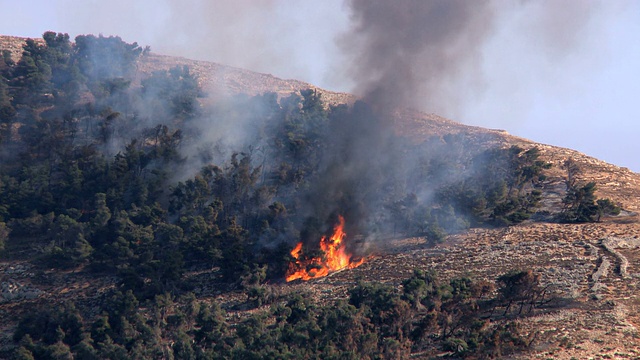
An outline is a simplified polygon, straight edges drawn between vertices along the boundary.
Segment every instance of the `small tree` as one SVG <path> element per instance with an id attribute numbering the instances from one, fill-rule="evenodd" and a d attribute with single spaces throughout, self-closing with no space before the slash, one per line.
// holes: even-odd
<path id="1" fill-rule="evenodd" d="M 595 217 L 598 213 L 598 207 L 596 204 L 596 198 L 595 194 L 596 186 L 595 182 L 590 182 L 585 185 L 574 185 L 568 188 L 565 198 L 563 200 L 564 208 L 560 219 L 565 222 L 593 222 Z"/>
<path id="2" fill-rule="evenodd" d="M 500 299 L 505 307 L 505 311 L 503 315 L 507 315 L 511 309 L 513 304 L 518 304 L 519 308 L 517 314 L 521 315 L 526 305 L 530 313 L 537 303 L 543 299 L 545 291 L 539 284 L 540 275 L 534 273 L 530 270 L 506 273 L 497 279 L 501 285 L 497 292 L 500 294 Z"/>
<path id="3" fill-rule="evenodd" d="M 563 169 L 567 172 L 567 176 L 565 178 L 565 182 L 567 190 L 571 188 L 576 186 L 577 182 L 577 178 L 583 173 L 576 161 L 571 158 L 564 160 L 562 165 L 562 169 Z"/>
<path id="4" fill-rule="evenodd" d="M 578 177 L 582 172 L 578 164 L 573 159 L 569 159 L 564 162 L 563 167 L 567 172 L 565 179 L 566 189 L 566 194 L 563 200 L 564 207 L 562 212 L 559 217 L 560 221 L 571 223 L 594 222 L 599 221 L 603 215 L 608 214 L 616 215 L 620 213 L 620 208 L 609 199 L 597 199 L 595 193 L 597 187 L 595 182 L 589 182 L 583 185 L 579 182 Z"/>
<path id="5" fill-rule="evenodd" d="M 598 210 L 596 222 L 597 221 L 598 223 L 603 215 L 619 215 L 622 209 L 614 203 L 614 202 L 607 198 L 608 199 L 598 199 L 596 202 Z"/>

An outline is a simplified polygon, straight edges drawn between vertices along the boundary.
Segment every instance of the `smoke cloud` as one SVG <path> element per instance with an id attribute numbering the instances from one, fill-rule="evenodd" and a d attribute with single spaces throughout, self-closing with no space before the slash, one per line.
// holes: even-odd
<path id="1" fill-rule="evenodd" d="M 483 92 L 495 85 L 490 82 L 504 83 L 510 79 L 487 78 L 486 72 L 493 67 L 486 60 L 496 61 L 494 56 L 516 56 L 514 63 L 520 61 L 529 64 L 522 54 L 527 54 L 538 62 L 526 69 L 535 77 L 549 75 L 548 70 L 560 67 L 565 59 L 579 53 L 579 49 L 588 45 L 595 16 L 602 8 L 600 3 L 565 0 L 550 2 L 532 0 L 515 2 L 494 0 L 475 1 L 453 0 L 437 0 L 431 1 L 407 0 L 390 2 L 384 1 L 347 0 L 351 15 L 351 28 L 339 38 L 339 44 L 349 60 L 344 74 L 355 82 L 354 91 L 369 102 L 388 107 L 406 106 L 455 118 L 462 116 L 469 105 L 482 96 Z M 516 34 L 517 42 L 527 44 L 527 51 L 514 52 L 522 49 L 516 44 L 512 49 L 503 48 L 490 54 L 488 45 L 496 39 L 496 34 L 506 29 Z M 520 23 L 509 22 L 514 18 L 519 19 Z"/>
<path id="2" fill-rule="evenodd" d="M 422 186 L 407 187 L 407 171 L 442 154 L 416 156 L 402 153 L 403 147 L 397 144 L 390 127 L 392 112 L 399 107 L 411 107 L 448 115 L 462 112 L 469 94 L 481 92 L 486 86 L 483 75 L 483 56 L 488 42 L 494 38 L 498 27 L 507 19 L 524 10 L 531 17 L 522 23 L 522 31 L 531 33 L 531 40 L 549 62 L 555 62 L 569 55 L 580 43 L 580 36 L 587 28 L 595 7 L 560 1 L 548 7 L 535 0 L 516 3 L 489 0 L 477 2 L 461 0 L 441 0 L 427 1 L 415 0 L 389 1 L 347 0 L 346 4 L 350 15 L 350 25 L 336 40 L 348 65 L 342 69 L 344 75 L 353 82 L 353 91 L 366 102 L 336 115 L 327 138 L 332 139 L 319 170 L 320 174 L 306 195 L 307 216 L 322 221 L 333 218 L 339 212 L 346 216 L 349 233 L 372 233 L 378 209 L 390 198 L 401 198 L 413 191 L 423 198 L 429 197 Z M 234 47 L 266 41 L 287 26 L 268 28 L 267 19 L 278 12 L 277 3 L 263 2 L 237 17 L 230 25 L 205 24 L 188 32 L 204 34 L 209 29 L 225 29 L 243 42 L 217 45 L 226 52 L 235 53 Z M 244 9 L 245 5 L 209 5 L 201 3 L 187 12 L 170 2 L 173 21 L 186 26 L 189 21 L 204 13 L 217 19 L 218 14 L 229 14 L 230 9 Z M 254 136 L 247 130 L 252 122 L 234 121 L 232 127 L 207 126 L 223 139 L 237 139 L 236 144 L 250 145 Z M 264 47 L 257 46 L 248 57 L 260 63 L 287 62 L 255 53 Z M 574 14 L 571 21 L 563 21 L 566 12 Z M 210 46 L 216 42 L 213 38 L 204 42 Z M 311 234 L 311 242 L 317 238 L 317 234 Z M 265 27 L 264 31 L 257 31 L 256 27 Z M 228 21 L 224 15 L 219 21 Z M 461 179 L 447 179 L 453 182 Z"/>
<path id="3" fill-rule="evenodd" d="M 483 42 L 492 31 L 495 11 L 493 4 L 487 1 L 475 2 L 460 0 L 444 0 L 430 1 L 412 0 L 388 2 L 384 1 L 350 0 L 348 4 L 351 11 L 352 28 L 341 40 L 343 51 L 349 51 L 350 65 L 348 72 L 356 84 L 355 92 L 363 96 L 366 101 L 383 106 L 408 106 L 431 109 L 442 108 L 451 94 L 446 84 L 462 72 L 471 73 L 478 64 L 478 59 Z"/>
<path id="4" fill-rule="evenodd" d="M 637 84 L 631 81 L 637 74 L 638 45 L 633 36 L 637 32 L 638 6 L 635 2 L 560 0 L 551 2 L 535 0 L 427 1 L 374 1 L 328 0 L 320 2 L 293 2 L 277 0 L 244 1 L 220 0 L 215 2 L 195 0 L 186 3 L 173 0 L 107 1 L 60 0 L 55 2 L 43 1 L 37 6 L 13 1 L 5 10 L 13 15 L 0 25 L 0 33 L 38 37 L 46 30 L 67 32 L 72 36 L 89 33 L 120 36 L 127 41 L 151 46 L 153 52 L 222 63 L 308 82 L 327 89 L 353 92 L 371 99 L 375 93 L 385 93 L 394 97 L 377 96 L 382 100 L 399 103 L 473 125 L 504 128 L 513 133 L 539 141 L 575 148 L 596 155 L 608 155 L 617 150 L 619 159 L 627 158 L 621 140 L 633 146 L 632 131 L 612 129 L 629 128 L 638 112 L 632 97 L 613 97 L 612 92 L 637 93 Z M 602 129 L 570 138 L 563 136 L 568 128 L 582 125 L 586 116 L 608 117 L 618 125 L 606 128 L 612 138 L 611 146 L 593 146 L 601 140 Z M 580 110 L 582 103 L 594 104 L 598 103 L 597 109 Z M 565 126 L 556 132 L 541 130 L 560 125 Z"/>
<path id="5" fill-rule="evenodd" d="M 524 9 L 531 17 L 520 26 L 531 35 L 530 40 L 541 53 L 544 61 L 556 63 L 571 55 L 581 44 L 597 6 L 580 4 L 570 1 L 559 1 L 550 6 L 534 0 L 517 3 L 497 1 L 436 0 L 432 1 L 412 0 L 395 1 L 347 0 L 350 13 L 350 28 L 337 39 L 347 61 L 344 74 L 354 82 L 354 91 L 375 111 L 371 112 L 365 106 L 353 108 L 334 130 L 339 143 L 324 169 L 325 173 L 310 196 L 309 203 L 316 204 L 313 215 L 320 218 L 327 217 L 331 210 L 346 213 L 347 225 L 351 219 L 355 225 L 355 231 L 374 233 L 376 210 L 390 198 L 401 198 L 411 193 L 418 194 L 422 201 L 433 195 L 423 186 L 411 186 L 406 171 L 445 154 L 440 153 L 411 155 L 402 152 L 402 147 L 395 142 L 388 124 L 394 110 L 400 107 L 411 107 L 443 114 L 459 114 L 466 105 L 468 94 L 481 92 L 488 86 L 483 76 L 483 58 L 487 43 L 495 36 L 498 25 Z M 462 179 L 446 179 L 454 183 Z M 332 199 L 334 203 L 326 204 L 326 199 Z M 546 65 L 531 69 L 546 69 Z M 571 19 L 567 21 L 566 14 L 571 14 Z"/>

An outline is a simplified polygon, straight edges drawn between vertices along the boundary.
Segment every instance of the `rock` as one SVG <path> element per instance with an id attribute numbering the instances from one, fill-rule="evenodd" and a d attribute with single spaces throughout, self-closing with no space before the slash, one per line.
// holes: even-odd
<path id="1" fill-rule="evenodd" d="M 34 299 L 40 296 L 43 292 L 36 288 L 26 285 L 21 284 L 17 282 L 9 281 L 5 281 L 0 284 L 0 303 L 6 303 L 24 300 L 29 300 Z"/>

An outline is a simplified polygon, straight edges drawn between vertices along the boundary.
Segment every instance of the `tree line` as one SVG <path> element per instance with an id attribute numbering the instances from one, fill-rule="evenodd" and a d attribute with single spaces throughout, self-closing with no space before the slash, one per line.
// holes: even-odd
<path id="1" fill-rule="evenodd" d="M 529 271 L 513 272 L 502 275 L 495 282 L 478 281 L 463 277 L 447 281 L 439 280 L 433 272 L 416 270 L 412 276 L 404 280 L 399 289 L 387 284 L 360 282 L 349 290 L 348 298 L 324 305 L 320 304 L 307 293 L 269 296 L 264 303 L 256 303 L 254 286 L 265 287 L 259 276 L 245 283 L 246 302 L 248 306 L 270 305 L 236 322 L 229 322 L 226 312 L 216 301 L 199 301 L 191 292 L 179 296 L 163 293 L 141 303 L 132 292 L 113 291 L 108 297 L 100 313 L 85 318 L 71 301 L 59 307 L 31 312 L 20 320 L 13 337 L 17 345 L 16 359 L 137 359 L 160 358 L 193 359 L 289 359 L 310 358 L 333 359 L 394 359 L 409 358 L 411 354 L 436 354 L 444 351 L 456 358 L 493 358 L 511 355 L 528 349 L 537 334 L 524 332 L 516 320 L 547 304 L 551 299 L 539 282 L 539 276 Z"/>

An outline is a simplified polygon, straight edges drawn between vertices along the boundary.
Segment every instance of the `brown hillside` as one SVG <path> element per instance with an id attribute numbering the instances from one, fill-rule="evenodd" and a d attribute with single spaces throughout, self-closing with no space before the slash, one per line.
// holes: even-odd
<path id="1" fill-rule="evenodd" d="M 574 159 L 582 168 L 581 180 L 597 182 L 598 197 L 606 197 L 621 205 L 624 211 L 599 223 L 581 224 L 560 224 L 542 221 L 529 221 L 517 226 L 498 229 L 475 229 L 449 236 L 445 242 L 430 248 L 422 238 L 399 239 L 383 244 L 370 244 L 374 257 L 358 268 L 338 272 L 317 280 L 270 285 L 282 293 L 309 291 L 320 301 L 346 297 L 346 290 L 359 278 L 398 285 L 417 268 L 436 270 L 438 276 L 445 278 L 462 275 L 491 280 L 508 271 L 530 269 L 540 275 L 543 283 L 556 297 L 557 301 L 520 322 L 533 339 L 529 353 L 520 358 L 561 359 L 640 358 L 640 299 L 637 294 L 640 283 L 640 227 L 638 215 L 640 208 L 640 174 L 599 160 L 573 150 L 538 143 L 511 135 L 504 131 L 468 126 L 431 114 L 406 109 L 397 111 L 394 119 L 397 132 L 416 142 L 431 136 L 462 133 L 486 146 L 506 146 L 539 147 L 543 158 L 555 166 L 547 172 L 548 178 L 544 186 L 542 213 L 557 211 L 564 195 L 563 171 L 559 166 L 568 158 Z M 11 319 L 24 310 L 23 304 L 46 303 L 71 298 L 90 305 L 115 283 L 114 279 L 95 280 L 84 275 L 49 271 L 36 275 L 29 264 L 0 262 L 2 289 L 0 296 L 0 318 Z M 214 63 L 150 54 L 141 59 L 137 68 L 141 75 L 179 65 L 187 65 L 198 76 L 201 86 L 214 98 L 218 95 L 245 93 L 252 95 L 275 91 L 280 97 L 307 88 L 318 89 L 329 104 L 353 103 L 357 97 L 350 94 L 327 91 L 297 80 L 284 80 L 272 76 Z M 242 310 L 247 297 L 238 291 L 221 292 L 216 281 L 218 275 L 215 269 L 187 275 L 201 280 L 196 293 L 199 298 L 216 298 L 226 308 L 231 319 L 242 318 L 252 311 Z M 0 36 L 0 48 L 8 48 L 18 59 L 23 38 Z M 0 328 L 4 333 L 0 346 L 10 343 L 7 333 L 11 326 L 9 321 L 2 321 Z M 21 291 L 27 295 L 12 298 Z"/>

